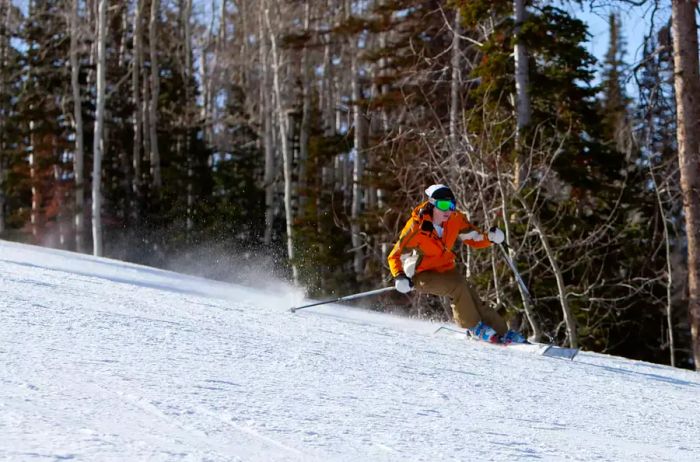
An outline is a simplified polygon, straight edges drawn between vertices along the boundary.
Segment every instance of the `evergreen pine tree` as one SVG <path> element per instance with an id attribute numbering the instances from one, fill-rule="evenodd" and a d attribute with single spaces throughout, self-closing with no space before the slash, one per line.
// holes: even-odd
<path id="1" fill-rule="evenodd" d="M 69 96 L 69 68 L 67 64 L 69 39 L 67 35 L 68 31 L 62 18 L 64 3 L 56 0 L 29 3 L 28 15 L 19 39 L 26 48 L 22 56 L 22 86 L 17 95 L 18 130 L 24 137 L 17 145 L 25 156 L 25 161 L 12 166 L 13 174 L 18 180 L 19 193 L 25 197 L 25 207 L 31 208 L 31 222 L 28 230 L 33 236 L 34 242 L 58 246 L 59 226 L 70 217 L 61 214 L 66 202 L 66 194 L 72 187 L 67 181 L 71 167 L 69 160 L 64 154 L 69 146 L 67 138 L 70 126 L 62 106 Z"/>
<path id="2" fill-rule="evenodd" d="M 10 236 L 20 227 L 24 224 L 24 218 L 20 212 L 26 206 L 26 198 L 18 193 L 23 189 L 19 187 L 20 179 L 12 168 L 22 163 L 20 143 L 22 136 L 19 126 L 19 118 L 16 95 L 20 93 L 22 83 L 21 76 L 21 52 L 13 44 L 13 39 L 17 39 L 21 17 L 21 12 L 8 1 L 1 1 L 0 6 L 0 61 L 0 236 Z"/>
<path id="3" fill-rule="evenodd" d="M 610 142 L 612 146 L 620 152 L 628 152 L 632 149 L 631 142 L 631 123 L 628 116 L 628 110 L 631 99 L 626 95 L 624 77 L 628 73 L 624 66 L 625 42 L 621 34 L 621 24 L 618 14 L 609 14 L 609 48 L 605 58 L 602 76 L 602 92 L 600 104 L 600 114 L 602 121 L 603 131 L 602 136 Z"/>

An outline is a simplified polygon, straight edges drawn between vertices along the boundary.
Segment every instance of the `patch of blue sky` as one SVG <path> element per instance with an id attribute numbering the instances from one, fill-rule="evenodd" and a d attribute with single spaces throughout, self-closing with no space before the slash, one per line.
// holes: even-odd
<path id="1" fill-rule="evenodd" d="M 22 14 L 26 16 L 29 6 L 29 0 L 12 0 L 12 4 L 17 7 L 22 11 Z"/>
<path id="2" fill-rule="evenodd" d="M 633 70 L 643 59 L 644 45 L 644 38 L 655 32 L 670 19 L 671 11 L 670 2 L 663 2 L 659 5 L 654 1 L 647 1 L 643 6 L 636 6 L 623 1 L 593 0 L 580 5 L 572 2 L 567 2 L 563 7 L 571 14 L 586 23 L 588 27 L 589 39 L 586 45 L 587 49 L 598 61 L 598 67 L 593 84 L 599 83 L 602 75 L 603 64 L 610 45 L 609 16 L 613 12 L 619 16 L 622 26 L 622 38 L 625 44 L 625 53 L 623 58 L 628 68 L 628 72 L 625 78 L 628 95 L 635 98 L 637 94 L 636 84 L 632 74 Z"/>

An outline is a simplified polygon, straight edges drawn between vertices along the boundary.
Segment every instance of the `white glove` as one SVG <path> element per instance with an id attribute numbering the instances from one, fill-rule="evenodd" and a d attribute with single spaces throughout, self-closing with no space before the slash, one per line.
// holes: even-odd
<path id="1" fill-rule="evenodd" d="M 489 232 L 488 233 L 488 237 L 491 242 L 496 244 L 500 244 L 504 242 L 505 238 L 504 234 L 499 228 L 494 226 L 495 227 L 490 228 Z"/>
<path id="2" fill-rule="evenodd" d="M 411 280 L 402 273 L 397 276 L 394 281 L 395 283 L 395 289 L 400 292 L 406 294 L 412 290 L 413 284 Z"/>
<path id="3" fill-rule="evenodd" d="M 459 235 L 460 239 L 464 241 L 469 240 L 477 242 L 484 240 L 484 238 L 483 234 L 477 231 L 473 230 L 467 233 L 463 233 Z"/>
<path id="4" fill-rule="evenodd" d="M 412 278 L 415 274 L 416 266 L 419 260 L 419 256 L 415 250 L 410 254 L 402 254 L 400 258 L 402 263 L 403 274 L 407 276 L 408 278 Z"/>

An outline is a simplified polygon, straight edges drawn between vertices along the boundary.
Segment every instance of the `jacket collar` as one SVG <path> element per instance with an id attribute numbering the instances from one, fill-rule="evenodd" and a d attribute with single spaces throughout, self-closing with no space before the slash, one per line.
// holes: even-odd
<path id="1" fill-rule="evenodd" d="M 432 221 L 432 206 L 429 201 L 425 201 L 420 204 L 414 208 L 412 212 L 412 219 L 418 222 L 427 221 Z"/>

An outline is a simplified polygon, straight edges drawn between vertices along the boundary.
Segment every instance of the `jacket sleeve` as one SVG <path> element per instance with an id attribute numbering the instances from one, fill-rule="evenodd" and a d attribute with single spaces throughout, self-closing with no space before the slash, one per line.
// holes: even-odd
<path id="1" fill-rule="evenodd" d="M 412 236 L 417 232 L 414 228 L 419 228 L 416 223 L 414 227 L 414 221 L 411 217 L 407 222 L 402 230 L 398 239 L 388 257 L 389 268 L 393 277 L 395 277 L 403 272 L 403 268 L 401 258 L 404 248 Z"/>
<path id="2" fill-rule="evenodd" d="M 492 244 L 488 238 L 487 233 L 483 233 L 476 228 L 475 226 L 468 222 L 462 214 L 462 220 L 463 222 L 460 227 L 459 238 L 464 244 L 474 248 L 485 248 L 491 246 Z"/>

